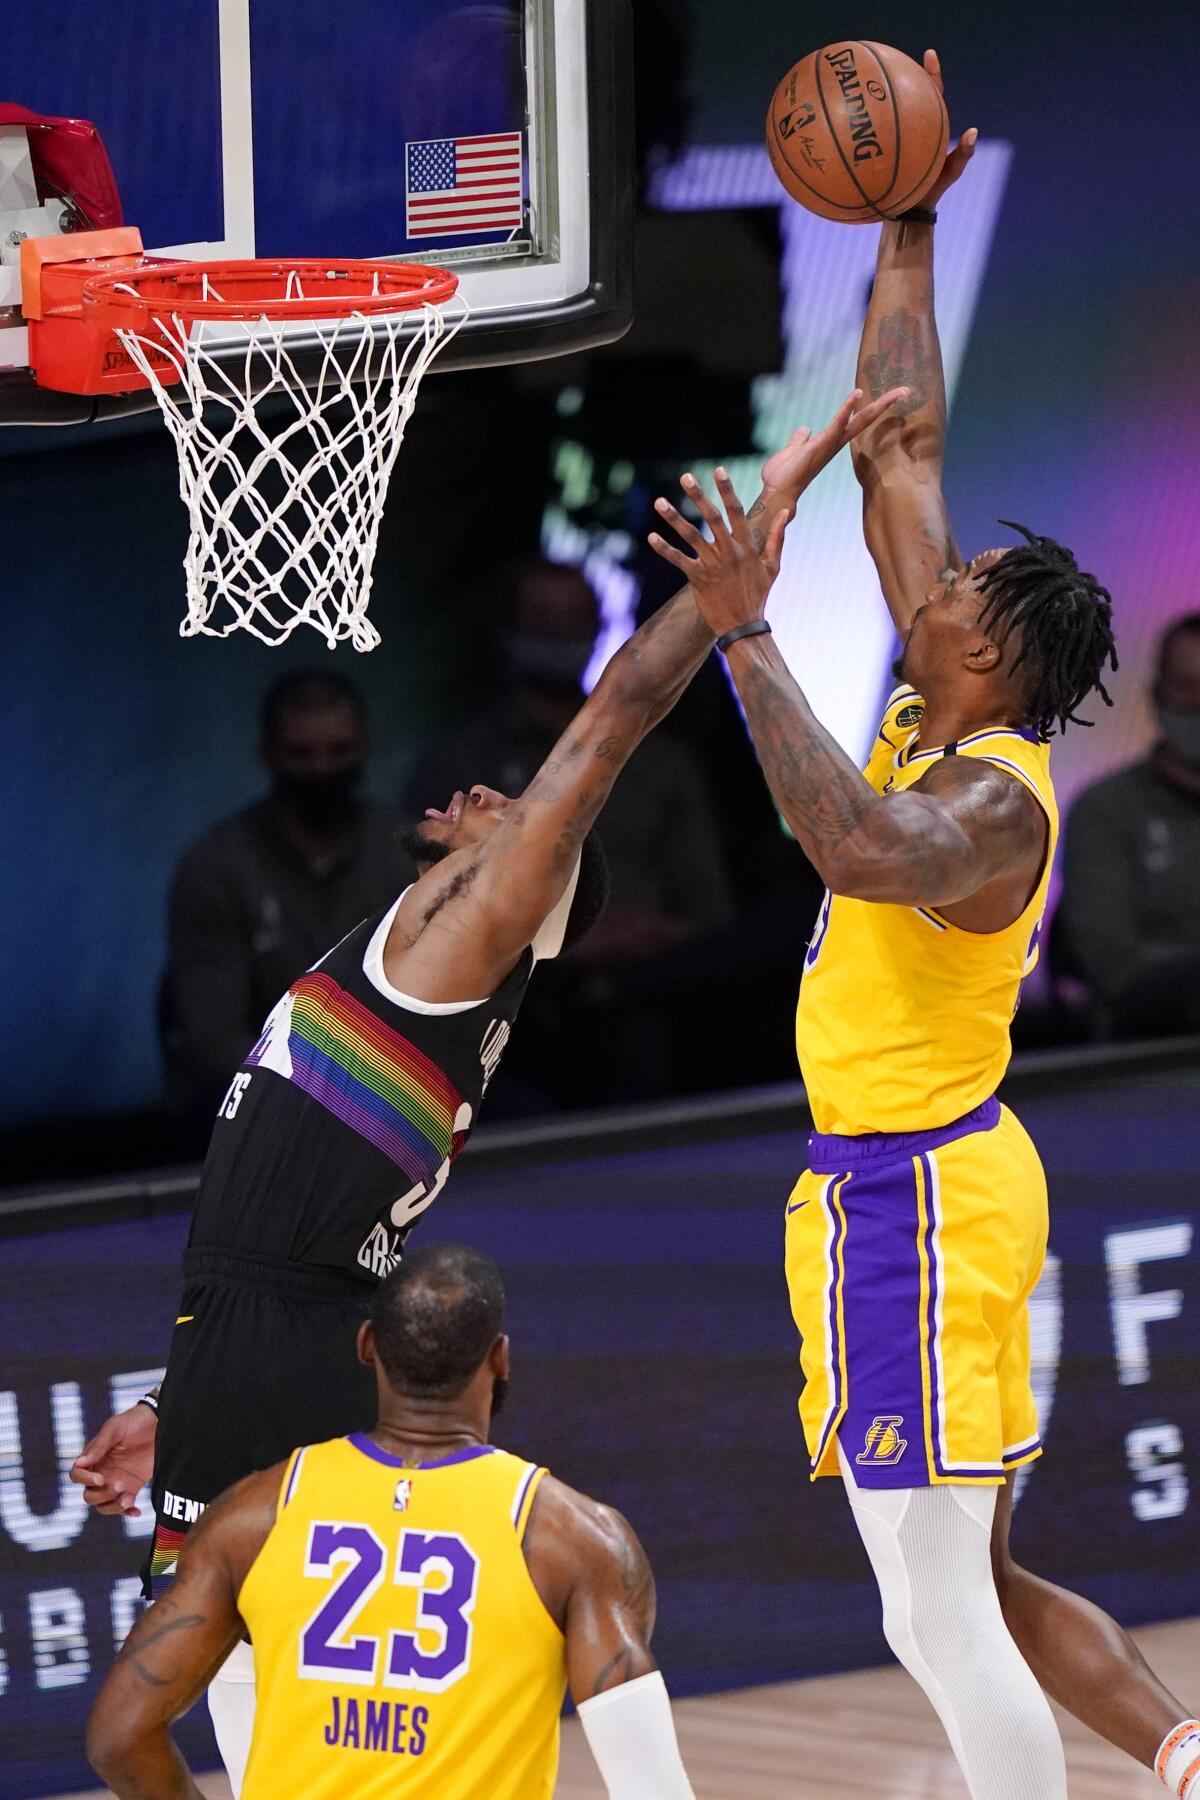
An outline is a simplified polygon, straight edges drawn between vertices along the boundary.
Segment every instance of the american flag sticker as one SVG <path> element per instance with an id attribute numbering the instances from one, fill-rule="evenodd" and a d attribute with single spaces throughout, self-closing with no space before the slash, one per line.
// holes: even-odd
<path id="1" fill-rule="evenodd" d="M 523 210 L 523 148 L 522 132 L 406 142 L 406 229 L 408 240 L 512 231 L 521 226 Z"/>

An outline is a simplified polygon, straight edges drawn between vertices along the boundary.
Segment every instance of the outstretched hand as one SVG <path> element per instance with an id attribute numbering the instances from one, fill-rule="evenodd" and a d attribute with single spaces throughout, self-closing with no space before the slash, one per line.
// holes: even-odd
<path id="1" fill-rule="evenodd" d="M 794 508 L 804 491 L 842 449 L 909 394 L 906 386 L 894 387 L 859 411 L 855 410 L 863 391 L 857 388 L 849 395 L 826 426 L 816 435 L 806 426 L 793 432 L 786 445 L 767 460 L 762 471 L 764 489 L 772 491 Z"/>
<path id="2" fill-rule="evenodd" d="M 715 469 L 715 482 L 726 512 L 724 518 L 693 475 L 683 475 L 681 485 L 712 534 L 708 539 L 664 497 L 655 502 L 656 511 L 694 554 L 687 555 L 656 532 L 649 534 L 650 546 L 686 578 L 706 624 L 717 635 L 763 616 L 768 595 L 779 570 L 784 533 L 801 495 L 840 450 L 908 394 L 908 388 L 898 386 L 856 413 L 862 390 L 855 389 L 821 433 L 799 427 L 782 449 L 769 458 L 763 469 L 764 492 L 747 516 L 725 468 Z M 770 518 L 764 536 L 761 521 Z"/>
<path id="3" fill-rule="evenodd" d="M 963 133 L 955 147 L 948 152 L 941 173 L 920 203 L 922 207 L 932 209 L 947 191 L 964 173 L 974 153 L 979 134 L 978 128 L 972 127 Z M 924 54 L 923 65 L 926 72 L 934 82 L 940 94 L 944 91 L 939 55 L 935 50 L 929 49 Z"/>
<path id="4" fill-rule="evenodd" d="M 660 516 L 695 554 L 686 555 L 655 532 L 649 535 L 649 543 L 658 555 L 678 569 L 689 583 L 702 617 L 717 636 L 734 626 L 763 616 L 767 596 L 778 572 L 784 533 L 795 507 L 781 508 L 772 519 L 765 541 L 752 529 L 725 468 L 718 467 L 713 475 L 726 512 L 724 518 L 692 474 L 684 474 L 681 485 L 711 531 L 708 539 L 662 496 L 654 503 Z"/>

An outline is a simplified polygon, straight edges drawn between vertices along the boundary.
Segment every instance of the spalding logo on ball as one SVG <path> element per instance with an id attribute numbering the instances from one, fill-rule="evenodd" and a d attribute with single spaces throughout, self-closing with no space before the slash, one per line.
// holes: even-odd
<path id="1" fill-rule="evenodd" d="M 940 174 L 949 142 L 949 122 L 942 95 L 923 67 L 897 49 L 871 42 L 847 41 L 826 46 L 797 63 L 779 84 L 768 111 L 766 137 L 773 166 L 787 192 L 818 216 L 848 223 L 894 218 L 919 203 Z"/>

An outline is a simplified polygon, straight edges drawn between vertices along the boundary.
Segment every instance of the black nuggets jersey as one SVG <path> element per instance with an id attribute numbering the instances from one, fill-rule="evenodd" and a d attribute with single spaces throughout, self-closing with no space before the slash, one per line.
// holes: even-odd
<path id="1" fill-rule="evenodd" d="M 527 948 L 494 996 L 475 1004 L 438 1005 L 413 1000 L 392 989 L 383 972 L 383 951 L 399 899 L 382 916 L 362 923 L 294 984 L 277 1004 L 221 1103 L 204 1169 L 189 1242 L 191 1249 L 219 1249 L 337 1270 L 373 1283 L 394 1266 L 411 1225 L 440 1192 L 478 1114 L 484 1092 L 499 1063 L 534 965 L 534 951 Z"/>

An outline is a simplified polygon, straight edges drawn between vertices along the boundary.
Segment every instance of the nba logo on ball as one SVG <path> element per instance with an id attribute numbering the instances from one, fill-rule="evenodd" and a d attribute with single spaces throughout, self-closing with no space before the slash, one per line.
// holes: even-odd
<path id="1" fill-rule="evenodd" d="M 396 1485 L 393 1501 L 393 1510 L 400 1512 L 406 1511 L 409 1505 L 411 1494 L 411 1481 L 406 1478 L 401 1478 Z"/>
<path id="2" fill-rule="evenodd" d="M 889 45 L 857 40 L 830 44 L 799 61 L 779 83 L 767 114 L 766 139 L 774 170 L 788 193 L 807 209 L 823 218 L 848 223 L 894 218 L 920 203 L 941 172 L 948 144 L 949 123 L 940 89 L 923 66 Z"/>
<path id="3" fill-rule="evenodd" d="M 907 1440 L 899 1436 L 899 1428 L 904 1424 L 903 1415 L 889 1416 L 876 1416 L 867 1432 L 863 1451 L 856 1456 L 855 1460 L 858 1465 L 891 1465 L 899 1461 L 907 1447 Z"/>

